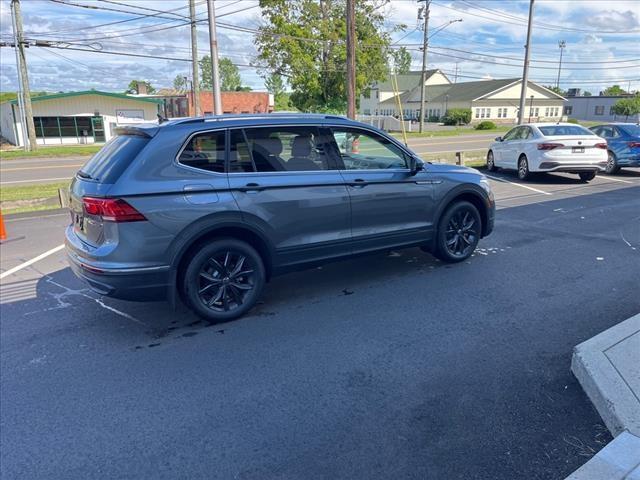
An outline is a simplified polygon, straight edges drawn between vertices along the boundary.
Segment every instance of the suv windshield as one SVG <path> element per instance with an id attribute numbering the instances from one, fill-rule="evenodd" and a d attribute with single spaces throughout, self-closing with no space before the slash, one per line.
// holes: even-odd
<path id="1" fill-rule="evenodd" d="M 564 136 L 587 135 L 591 136 L 595 134 L 594 133 L 583 127 L 575 125 L 554 125 L 552 126 L 542 126 L 538 127 L 541 132 L 544 136 Z"/>
<path id="2" fill-rule="evenodd" d="M 115 182 L 147 143 L 150 139 L 145 137 L 136 135 L 121 135 L 112 139 L 104 145 L 105 146 L 87 162 L 78 173 L 80 177 L 110 184 Z"/>

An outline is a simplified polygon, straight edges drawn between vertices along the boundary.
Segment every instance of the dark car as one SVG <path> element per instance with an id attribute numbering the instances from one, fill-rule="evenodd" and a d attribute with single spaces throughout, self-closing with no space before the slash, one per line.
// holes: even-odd
<path id="1" fill-rule="evenodd" d="M 606 173 L 611 174 L 618 172 L 621 167 L 640 167 L 640 125 L 629 123 L 617 123 L 594 126 L 590 128 L 595 134 L 607 140 L 608 148 L 608 160 L 606 168 Z"/>
<path id="2" fill-rule="evenodd" d="M 424 164 L 416 155 L 392 137 L 372 127 L 337 116 L 272 114 L 183 119 L 158 125 L 120 128 L 117 135 L 78 172 L 71 186 L 72 224 L 66 229 L 66 247 L 72 270 L 98 293 L 128 300 L 166 299 L 175 303 L 177 292 L 195 312 L 213 322 L 229 320 L 244 314 L 255 304 L 266 281 L 273 275 L 313 264 L 379 250 L 418 246 L 451 263 L 469 259 L 480 239 L 493 230 L 495 204 L 487 179 L 476 170 L 459 166 Z"/>

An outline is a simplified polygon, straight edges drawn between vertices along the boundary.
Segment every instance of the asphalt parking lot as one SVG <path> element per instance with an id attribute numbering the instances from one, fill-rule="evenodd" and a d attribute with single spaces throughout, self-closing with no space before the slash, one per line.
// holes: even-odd
<path id="1" fill-rule="evenodd" d="M 415 249 L 350 260 L 276 278 L 267 287 L 262 303 L 242 320 L 210 327 L 181 307 L 172 312 L 165 303 L 138 304 L 97 297 L 73 277 L 60 250 L 4 278 L 1 284 L 1 346 L 0 477 L 13 479 L 166 478 L 312 479 L 316 478 L 561 479 L 587 461 L 611 439 L 609 433 L 569 369 L 573 346 L 640 311 L 640 169 L 628 169 L 613 177 L 600 176 L 587 185 L 567 174 L 540 176 L 525 184 L 502 172 L 491 175 L 499 210 L 494 234 L 482 241 L 474 257 L 462 264 L 448 266 Z M 42 217 L 11 219 L 5 224 L 12 241 L 1 246 L 3 273 L 61 244 L 67 213 Z"/>

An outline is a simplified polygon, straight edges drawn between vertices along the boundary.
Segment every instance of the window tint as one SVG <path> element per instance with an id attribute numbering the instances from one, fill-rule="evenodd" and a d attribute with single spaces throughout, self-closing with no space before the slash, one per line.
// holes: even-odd
<path id="1" fill-rule="evenodd" d="M 620 128 L 624 133 L 625 131 L 628 135 L 635 136 L 640 136 L 640 126 L 636 125 L 623 125 L 625 126 L 621 126 L 617 127 Z"/>
<path id="2" fill-rule="evenodd" d="M 594 135 L 594 133 L 587 129 L 583 127 L 575 125 L 555 125 L 551 126 L 544 126 L 538 127 L 542 134 L 546 136 L 564 136 L 568 135 L 572 136 L 577 135 Z"/>
<path id="3" fill-rule="evenodd" d="M 514 140 L 520 132 L 521 128 L 522 127 L 516 127 L 511 130 L 504 135 L 503 140 L 507 141 L 510 140 Z"/>
<path id="4" fill-rule="evenodd" d="M 216 132 L 208 132 L 195 135 L 188 143 L 181 153 L 179 158 L 179 162 L 184 165 L 212 172 L 224 173 L 225 169 L 225 131 L 218 131 Z"/>
<path id="5" fill-rule="evenodd" d="M 92 179 L 107 184 L 114 183 L 148 142 L 150 140 L 146 137 L 131 135 L 120 135 L 112 139 L 82 167 L 81 171 Z"/>
<path id="6" fill-rule="evenodd" d="M 232 131 L 230 150 L 230 172 L 242 172 L 307 171 L 319 171 L 331 169 L 325 140 L 316 127 L 300 127 L 281 127 L 257 128 Z"/>
<path id="7" fill-rule="evenodd" d="M 347 129 L 333 128 L 332 133 L 340 154 L 344 169 L 350 170 L 373 169 L 402 168 L 408 168 L 408 155 L 389 140 L 381 136 L 369 132 L 365 132 L 357 129 Z"/>

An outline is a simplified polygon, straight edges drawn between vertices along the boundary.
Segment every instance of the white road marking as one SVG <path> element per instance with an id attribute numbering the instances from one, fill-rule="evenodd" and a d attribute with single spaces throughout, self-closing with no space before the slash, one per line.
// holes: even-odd
<path id="1" fill-rule="evenodd" d="M 506 183 L 523 188 L 533 191 L 537 193 L 548 195 L 552 195 L 551 193 L 541 190 L 525 185 L 509 181 L 501 178 L 488 175 L 484 175 L 494 180 Z"/>
<path id="2" fill-rule="evenodd" d="M 30 216 L 18 218 L 16 218 L 4 219 L 5 223 L 8 223 L 21 221 L 38 219 L 45 218 L 59 217 L 62 216 L 68 217 L 70 215 L 67 213 L 60 213 L 58 214 L 46 214 L 35 216 Z"/>
<path id="3" fill-rule="evenodd" d="M 634 182 L 626 180 L 610 177 L 606 176 L 608 177 L 597 176 L 596 178 L 600 179 L 601 180 L 608 180 L 620 182 L 622 183 L 633 184 Z"/>
<path id="4" fill-rule="evenodd" d="M 61 178 L 52 178 L 38 179 L 22 180 L 14 181 L 0 182 L 0 185 L 5 185 L 23 183 L 29 183 L 45 181 L 52 181 L 67 180 L 71 180 L 72 177 L 63 177 Z"/>
<path id="5" fill-rule="evenodd" d="M 64 243 L 58 246 L 41 254 L 36 257 L 6 271 L 0 274 L 0 280 L 27 267 L 55 253 L 63 249 L 64 247 Z"/>

